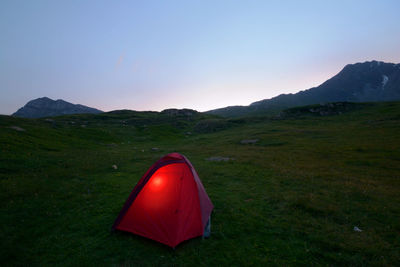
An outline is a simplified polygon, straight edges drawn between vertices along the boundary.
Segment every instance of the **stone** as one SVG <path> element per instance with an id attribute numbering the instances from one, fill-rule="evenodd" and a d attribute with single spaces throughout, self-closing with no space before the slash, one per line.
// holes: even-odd
<path id="1" fill-rule="evenodd" d="M 245 140 L 241 140 L 240 143 L 243 144 L 254 144 L 258 142 L 260 140 L 258 139 L 243 139 Z"/>
<path id="2" fill-rule="evenodd" d="M 20 132 L 26 131 L 26 130 L 18 126 L 11 126 L 8 128 L 13 129 Z"/>
<path id="3" fill-rule="evenodd" d="M 212 161 L 218 161 L 216 162 L 224 161 L 226 162 L 230 160 L 235 160 L 232 158 L 226 157 L 216 156 L 212 156 L 214 157 L 210 157 L 205 160 Z"/>

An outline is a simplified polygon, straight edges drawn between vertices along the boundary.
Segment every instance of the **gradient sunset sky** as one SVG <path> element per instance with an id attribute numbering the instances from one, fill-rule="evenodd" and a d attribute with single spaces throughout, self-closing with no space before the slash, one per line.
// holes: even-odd
<path id="1" fill-rule="evenodd" d="M 400 63 L 400 0 L 322 1 L 235 1 L 205 0 L 167 1 L 138 0 L 126 1 L 83 1 L 1 0 L 0 8 L 0 114 L 11 114 L 30 100 L 45 96 L 94 107 L 106 111 L 118 109 L 149 110 L 159 111 L 168 108 L 190 108 L 202 111 L 233 105 L 247 105 L 255 101 L 272 97 L 284 93 L 291 93 L 317 86 L 340 71 L 346 64 L 373 60 Z"/>

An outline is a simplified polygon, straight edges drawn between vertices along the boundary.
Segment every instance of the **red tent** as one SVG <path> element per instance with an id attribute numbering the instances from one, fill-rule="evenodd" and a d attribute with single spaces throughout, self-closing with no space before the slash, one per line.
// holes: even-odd
<path id="1" fill-rule="evenodd" d="M 213 208 L 213 205 L 206 192 L 195 170 L 192 165 L 186 157 L 177 153 L 172 153 L 163 157 L 151 166 L 150 168 L 138 182 L 129 196 L 123 207 L 112 228 L 115 229 L 129 232 L 158 241 L 169 246 L 174 247 L 183 241 L 202 235 L 206 226 Z"/>

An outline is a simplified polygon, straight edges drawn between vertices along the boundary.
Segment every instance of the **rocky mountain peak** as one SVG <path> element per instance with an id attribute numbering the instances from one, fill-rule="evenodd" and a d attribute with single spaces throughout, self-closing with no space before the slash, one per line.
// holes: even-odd
<path id="1" fill-rule="evenodd" d="M 69 114 L 92 113 L 101 113 L 102 111 L 97 109 L 91 108 L 83 105 L 70 103 L 61 99 L 53 100 L 47 97 L 42 97 L 30 101 L 23 107 L 13 114 L 11 116 L 30 118 L 35 118 L 57 116 Z"/>
<path id="2" fill-rule="evenodd" d="M 225 116 L 242 116 L 248 114 L 253 114 L 280 110 L 291 107 L 332 102 L 364 102 L 387 101 L 393 101 L 400 100 L 400 64 L 387 63 L 373 60 L 361 63 L 349 64 L 344 67 L 338 74 L 316 87 L 293 94 L 283 94 L 270 99 L 261 100 L 244 107 L 230 107 L 209 111 L 209 113 Z"/>

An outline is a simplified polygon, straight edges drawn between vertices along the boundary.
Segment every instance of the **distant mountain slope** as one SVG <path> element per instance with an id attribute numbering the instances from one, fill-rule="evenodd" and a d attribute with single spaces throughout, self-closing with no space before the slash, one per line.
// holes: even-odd
<path id="1" fill-rule="evenodd" d="M 391 101 L 400 100 L 400 64 L 387 63 L 375 61 L 347 65 L 339 73 L 319 86 L 293 94 L 283 94 L 276 97 L 255 102 L 247 106 L 234 106 L 208 111 L 208 113 L 225 116 L 239 116 L 276 111 L 291 107 L 322 103 L 327 102 L 338 102 L 342 101 L 355 102 L 364 102 Z"/>
<path id="2" fill-rule="evenodd" d="M 97 109 L 91 108 L 83 105 L 77 104 L 73 104 L 60 99 L 58 100 L 53 100 L 47 97 L 44 97 L 29 101 L 26 105 L 13 114 L 12 116 L 28 118 L 36 118 L 56 116 L 64 115 L 68 114 L 97 113 L 101 113 L 102 111 Z"/>

